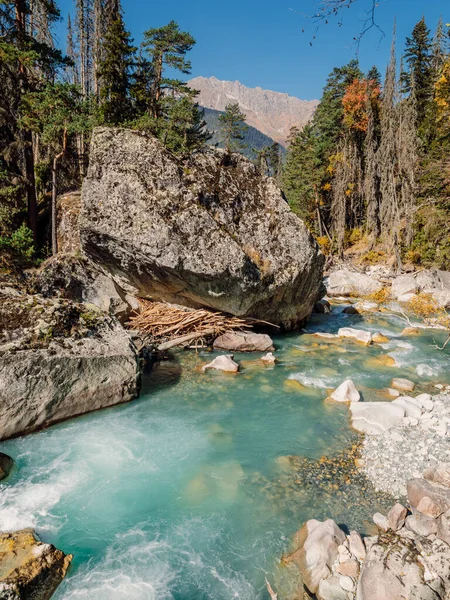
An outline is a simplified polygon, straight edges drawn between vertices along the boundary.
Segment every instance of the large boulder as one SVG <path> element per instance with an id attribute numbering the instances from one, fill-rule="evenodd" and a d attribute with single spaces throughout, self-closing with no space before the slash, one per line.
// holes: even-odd
<path id="1" fill-rule="evenodd" d="M 379 291 L 383 288 L 383 284 L 366 274 L 351 271 L 344 269 L 331 272 L 327 284 L 327 295 L 332 297 L 341 296 L 356 296 L 358 297 L 371 295 Z"/>
<path id="2" fill-rule="evenodd" d="M 86 254 L 109 271 L 121 287 L 133 295 L 195 307 L 204 306 L 236 315 L 258 318 L 293 329 L 307 319 L 321 294 L 324 258 L 305 225 L 291 210 L 273 179 L 263 176 L 249 160 L 237 154 L 230 157 L 218 150 L 208 150 L 181 161 L 164 148 L 156 138 L 128 129 L 98 128 L 93 133 L 88 174 L 82 189 L 83 206 L 79 222 L 82 248 Z"/>
<path id="3" fill-rule="evenodd" d="M 14 532 L 0 534 L 0 598 L 7 600 L 49 600 L 65 576 L 72 559 L 72 555 L 67 555 L 50 544 L 45 544 L 40 541 L 33 530 L 26 529 Z"/>
<path id="4" fill-rule="evenodd" d="M 136 349 L 128 334 L 115 319 L 98 311 L 90 310 L 84 305 L 61 299 L 47 299 L 37 296 L 9 296 L 0 294 L 0 440 L 34 430 L 77 415 L 130 400 L 137 396 L 139 388 L 139 361 Z"/>
<path id="5" fill-rule="evenodd" d="M 416 478 L 408 481 L 407 486 L 408 499 L 412 508 L 417 511 L 429 517 L 436 518 L 445 512 L 450 509 L 450 489 L 446 487 L 435 484 L 421 478 Z"/>
<path id="6" fill-rule="evenodd" d="M 57 240 L 58 252 L 67 253 L 76 253 L 80 251 L 80 240 L 78 223 L 81 206 L 81 191 L 73 191 L 62 195 L 57 198 Z"/>
<path id="7" fill-rule="evenodd" d="M 365 433 L 371 435 L 380 435 L 396 425 L 402 420 L 405 415 L 405 410 L 403 406 L 395 405 L 391 402 L 350 402 L 351 423 L 352 427 L 361 433 Z"/>

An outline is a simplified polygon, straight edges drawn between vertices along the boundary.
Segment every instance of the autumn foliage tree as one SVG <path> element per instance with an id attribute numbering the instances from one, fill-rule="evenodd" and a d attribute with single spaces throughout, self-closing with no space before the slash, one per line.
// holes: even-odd
<path id="1" fill-rule="evenodd" d="M 370 102 L 373 110 L 374 106 L 379 104 L 381 90 L 377 81 L 369 79 L 364 78 L 360 79 L 355 79 L 347 88 L 344 96 L 342 100 L 344 111 L 343 123 L 348 129 L 366 133 L 369 123 L 369 114 L 368 103 Z"/>

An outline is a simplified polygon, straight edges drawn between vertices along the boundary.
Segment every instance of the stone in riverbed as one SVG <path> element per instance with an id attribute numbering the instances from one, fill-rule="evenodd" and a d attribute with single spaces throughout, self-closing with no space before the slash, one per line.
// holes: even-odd
<path id="1" fill-rule="evenodd" d="M 394 389 L 395 388 L 388 388 L 388 390 L 387 390 L 390 397 L 396 398 L 400 397 L 400 393 L 399 391 Z"/>
<path id="2" fill-rule="evenodd" d="M 401 391 L 410 392 L 412 392 L 415 388 L 415 384 L 411 381 L 407 379 L 401 378 L 394 378 L 391 382 L 391 387 L 392 387 Z"/>
<path id="3" fill-rule="evenodd" d="M 419 329 L 415 327 L 407 327 L 403 329 L 401 333 L 402 336 L 407 336 L 418 335 L 419 333 Z"/>
<path id="4" fill-rule="evenodd" d="M 340 563 L 336 569 L 336 572 L 342 575 L 355 578 L 359 575 L 359 565 L 358 561 L 354 560 L 349 560 L 344 562 Z"/>
<path id="5" fill-rule="evenodd" d="M 328 280 L 327 289 L 327 294 L 332 297 L 341 296 L 368 296 L 381 290 L 384 285 L 367 275 L 342 269 L 331 273 Z"/>
<path id="6" fill-rule="evenodd" d="M 220 370 L 226 372 L 230 372 L 234 373 L 238 372 L 239 368 L 239 364 L 233 360 L 233 355 L 222 355 L 217 357 L 210 363 L 202 367 L 202 371 L 204 372 L 209 369 Z"/>
<path id="7" fill-rule="evenodd" d="M 319 586 L 316 596 L 319 600 L 348 600 L 348 593 L 344 590 L 340 584 L 340 578 L 338 577 L 332 576 L 321 580 Z"/>
<path id="8" fill-rule="evenodd" d="M 316 312 L 320 314 L 328 314 L 332 312 L 332 307 L 330 303 L 325 299 L 321 299 L 321 300 L 315 303 L 314 308 L 315 312 Z"/>
<path id="9" fill-rule="evenodd" d="M 406 302 L 409 299 L 408 296 L 411 296 L 417 293 L 419 289 L 416 280 L 413 275 L 406 274 L 399 276 L 393 280 L 391 288 L 391 296 L 395 299 L 401 301 L 404 297 Z"/>
<path id="10" fill-rule="evenodd" d="M 250 160 L 237 153 L 227 157 L 225 152 L 212 148 L 183 159 L 176 157 L 153 136 L 129 129 L 100 127 L 93 130 L 88 173 L 83 183 L 81 212 L 79 222 L 81 246 L 85 254 L 109 273 L 121 288 L 136 296 L 199 308 L 203 306 L 238 316 L 260 319 L 291 329 L 298 327 L 308 319 L 316 302 L 325 292 L 322 280 L 324 257 L 306 226 L 290 208 L 274 179 L 263 175 Z"/>
<path id="11" fill-rule="evenodd" d="M 5 479 L 9 474 L 13 466 L 14 462 L 12 458 L 8 455 L 0 452 L 0 480 Z"/>
<path id="12" fill-rule="evenodd" d="M 289 562 L 294 562 L 299 566 L 304 583 L 310 592 L 314 594 L 318 591 L 321 581 L 330 577 L 332 567 L 338 556 L 338 545 L 343 544 L 346 539 L 345 533 L 339 528 L 333 520 L 329 519 L 323 522 L 312 519 L 306 522 L 296 535 L 294 540 L 298 548 L 290 555 L 285 559 Z"/>
<path id="13" fill-rule="evenodd" d="M 424 479 L 437 484 L 450 488 L 450 463 L 440 463 L 436 466 L 430 467 L 425 470 L 423 474 Z"/>
<path id="14" fill-rule="evenodd" d="M 0 534 L 0 598 L 22 600 L 49 600 L 65 576 L 72 559 L 72 555 L 66 555 L 52 545 L 41 543 L 32 529 L 25 529 L 20 531 Z"/>
<path id="15" fill-rule="evenodd" d="M 273 341 L 267 334 L 260 334 L 252 332 L 227 332 L 215 339 L 213 345 L 215 349 L 225 350 L 239 352 L 266 352 L 274 350 Z"/>
<path id="16" fill-rule="evenodd" d="M 393 404 L 401 406 L 405 409 L 405 417 L 411 417 L 419 420 L 422 414 L 422 409 L 413 402 L 406 397 L 400 397 L 392 401 L 392 405 Z"/>
<path id="17" fill-rule="evenodd" d="M 407 488 L 408 499 L 412 508 L 425 515 L 433 518 L 437 518 L 443 513 L 450 509 L 450 489 L 433 484 L 424 479 L 416 478 L 408 481 Z"/>
<path id="18" fill-rule="evenodd" d="M 366 331 L 349 328 L 340 328 L 337 335 L 341 338 L 348 338 L 353 340 L 366 346 L 370 345 L 372 342 L 372 337 L 370 333 Z"/>
<path id="19" fill-rule="evenodd" d="M 399 529 L 404 525 L 407 514 L 407 510 L 404 506 L 397 502 L 390 510 L 388 513 L 387 518 L 390 528 L 395 531 Z"/>
<path id="20" fill-rule="evenodd" d="M 391 402 L 359 402 L 350 404 L 351 424 L 353 428 L 362 433 L 366 433 L 370 435 L 380 435 L 396 425 L 402 420 L 405 414 L 405 409 L 401 406 L 395 405 Z"/>
<path id="21" fill-rule="evenodd" d="M 435 519 L 427 516 L 420 513 L 415 513 L 406 517 L 405 524 L 406 529 L 422 537 L 427 537 L 430 535 L 437 533 L 437 523 Z"/>
<path id="22" fill-rule="evenodd" d="M 358 402 L 360 399 L 360 395 L 355 386 L 352 380 L 345 380 L 329 397 L 330 399 L 339 402 Z"/>
<path id="23" fill-rule="evenodd" d="M 372 335 L 372 341 L 375 343 L 380 343 L 380 344 L 389 342 L 389 338 L 379 332 L 377 332 Z"/>
<path id="24" fill-rule="evenodd" d="M 352 530 L 348 537 L 348 541 L 350 553 L 360 561 L 363 561 L 366 555 L 366 549 L 363 541 L 360 535 L 357 531 Z"/>
<path id="25" fill-rule="evenodd" d="M 259 359 L 263 362 L 267 364 L 275 364 L 276 360 L 276 358 L 272 352 L 270 352 Z"/>
<path id="26" fill-rule="evenodd" d="M 388 518 L 384 515 L 378 512 L 373 515 L 373 521 L 381 531 L 387 532 L 390 528 L 390 524 Z"/>

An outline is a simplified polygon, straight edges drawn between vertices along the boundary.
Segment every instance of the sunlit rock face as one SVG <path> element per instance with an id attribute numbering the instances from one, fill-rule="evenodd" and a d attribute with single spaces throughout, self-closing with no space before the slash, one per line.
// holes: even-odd
<path id="1" fill-rule="evenodd" d="M 183 161 L 176 158 L 154 138 L 132 130 L 97 128 L 93 134 L 89 172 L 83 186 L 83 206 L 80 218 L 81 246 L 87 255 L 110 272 L 121 287 L 134 295 L 196 307 L 204 306 L 241 316 L 260 318 L 290 329 L 302 324 L 309 316 L 315 302 L 321 294 L 324 258 L 305 225 L 290 209 L 282 193 L 273 179 L 262 175 L 250 161 L 241 155 L 226 156 L 222 151 L 211 150 L 195 154 Z"/>

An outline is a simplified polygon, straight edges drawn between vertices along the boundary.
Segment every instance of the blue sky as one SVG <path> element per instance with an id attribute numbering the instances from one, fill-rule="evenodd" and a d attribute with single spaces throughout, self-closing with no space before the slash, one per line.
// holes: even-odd
<path id="1" fill-rule="evenodd" d="M 339 28 L 336 18 L 331 18 L 329 24 L 320 26 L 312 46 L 310 42 L 316 26 L 306 17 L 317 11 L 317 3 L 312 0 L 122 0 L 127 26 L 138 44 L 141 40 L 142 32 L 146 29 L 163 25 L 173 19 L 179 22 L 181 28 L 192 33 L 198 42 L 190 56 L 192 64 L 192 76 L 215 76 L 220 79 L 237 80 L 250 87 L 259 87 L 287 93 L 305 99 L 319 98 L 327 76 L 334 66 L 340 66 L 356 56 L 356 47 L 352 40 L 362 29 L 362 22 L 372 0 L 357 0 L 352 7 L 342 13 L 343 25 Z M 377 10 L 377 21 L 387 36 L 380 42 L 380 32 L 372 30 L 364 36 L 359 51 L 360 66 L 367 71 L 374 63 L 384 72 L 390 46 L 394 19 L 397 19 L 398 50 L 402 50 L 405 37 L 409 35 L 415 23 L 424 15 L 429 26 L 434 29 L 441 13 L 445 22 L 450 22 L 450 3 L 446 0 L 380 0 Z M 59 0 L 63 17 L 73 10 L 75 0 Z"/>

